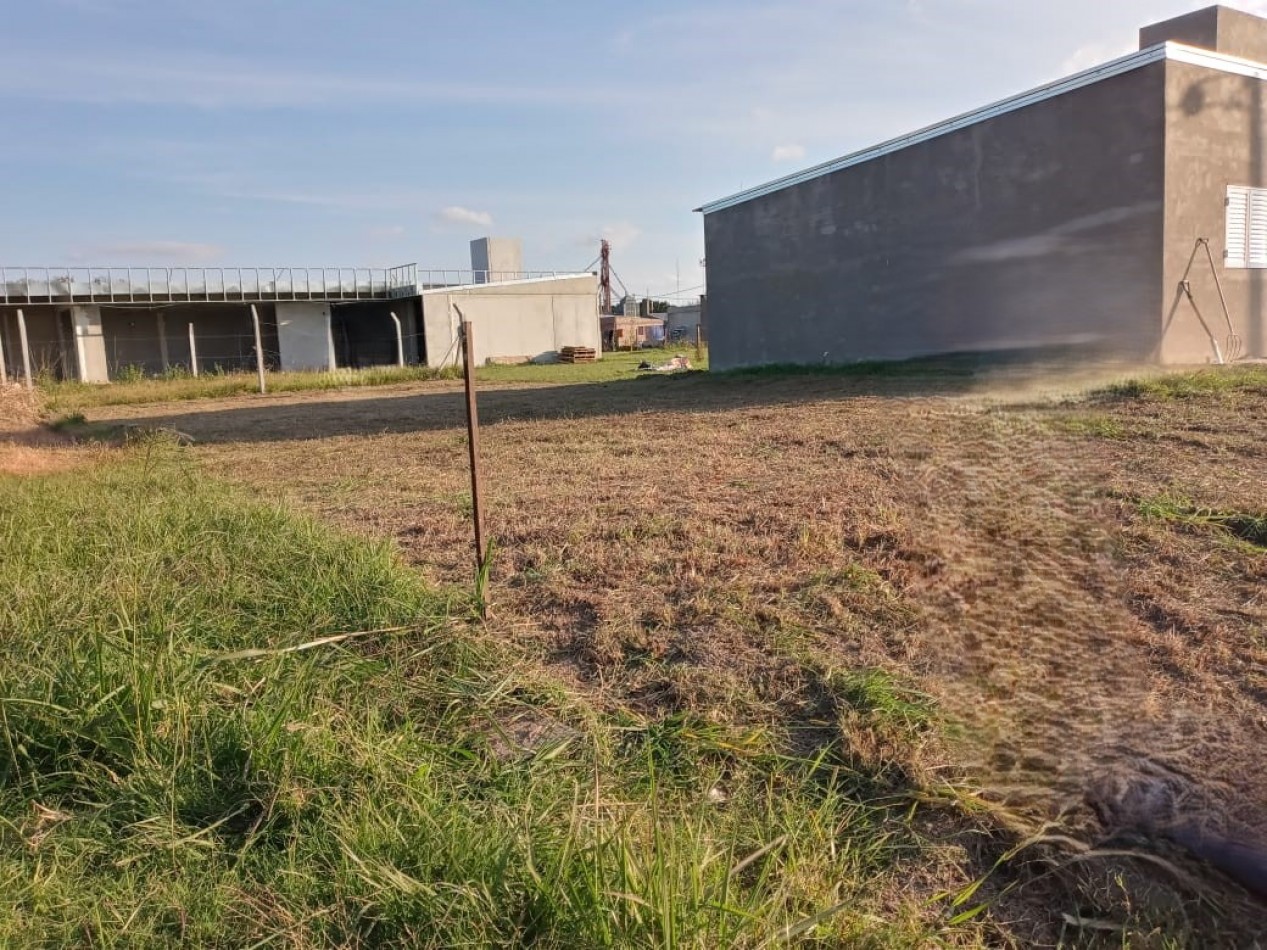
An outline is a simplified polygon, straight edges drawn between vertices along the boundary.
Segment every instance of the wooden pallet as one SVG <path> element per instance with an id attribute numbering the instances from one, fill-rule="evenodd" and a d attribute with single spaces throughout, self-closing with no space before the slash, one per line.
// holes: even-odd
<path id="1" fill-rule="evenodd" d="M 597 358 L 597 353 L 595 349 L 586 347 L 578 347 L 568 346 L 562 348 L 559 353 L 559 361 L 565 363 L 588 363 L 595 362 Z"/>

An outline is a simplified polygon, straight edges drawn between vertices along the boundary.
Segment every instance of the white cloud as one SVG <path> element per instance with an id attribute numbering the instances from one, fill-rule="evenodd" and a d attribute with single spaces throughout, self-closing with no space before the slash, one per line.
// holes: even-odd
<path id="1" fill-rule="evenodd" d="M 493 223 L 493 217 L 489 212 L 470 209 L 460 206 L 451 206 L 441 209 L 436 215 L 441 221 L 452 224 L 476 225 L 482 227 L 491 227 Z"/>
<path id="2" fill-rule="evenodd" d="M 29 50 L 0 59 L 0 86 L 7 98 L 106 104 L 175 104 L 204 109 L 247 109 L 360 107 L 366 102 L 420 104 L 485 103 L 556 108 L 565 105 L 599 105 L 636 99 L 620 87 L 544 86 L 512 82 L 469 82 L 446 79 L 424 80 L 359 73 L 272 68 L 251 60 L 198 54 L 178 61 L 164 54 L 125 56 L 68 55 L 56 72 L 41 68 L 52 52 L 45 50 Z"/>
<path id="3" fill-rule="evenodd" d="M 105 243 L 86 247 L 72 255 L 75 260 L 108 266 L 113 264 L 194 266 L 210 264 L 223 259 L 225 248 L 217 244 L 163 240 L 142 240 Z"/>
<path id="4" fill-rule="evenodd" d="M 777 145 L 773 150 L 771 157 L 774 162 L 794 161 L 803 159 L 805 155 L 805 149 L 802 145 L 796 144 Z"/>

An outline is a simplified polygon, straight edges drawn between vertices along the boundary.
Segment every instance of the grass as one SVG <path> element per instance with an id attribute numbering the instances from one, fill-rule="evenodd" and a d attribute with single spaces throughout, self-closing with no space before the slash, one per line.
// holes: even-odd
<path id="1" fill-rule="evenodd" d="M 1183 372 L 1170 373 L 1128 380 L 1108 386 L 1100 391 L 1106 395 L 1133 398 L 1149 398 L 1157 400 L 1189 399 L 1202 396 L 1243 393 L 1267 393 L 1267 366 L 1260 364 L 1234 364 L 1234 365 Z"/>
<path id="2" fill-rule="evenodd" d="M 602 382 L 633 378 L 639 375 L 638 365 L 644 361 L 656 365 L 666 362 L 674 356 L 681 355 L 690 359 L 694 370 L 708 370 L 708 357 L 706 348 L 702 360 L 697 360 L 694 344 L 685 342 L 680 345 L 628 351 L 606 352 L 597 362 L 585 364 L 554 364 L 490 365 L 478 368 L 477 377 L 480 382 L 499 383 L 542 383 L 565 384 Z"/>
<path id="3" fill-rule="evenodd" d="M 1122 420 L 1103 414 L 1089 414 L 1074 414 L 1054 419 L 1053 426 L 1056 430 L 1072 435 L 1117 440 L 1129 439 L 1130 433 Z"/>
<path id="4" fill-rule="evenodd" d="M 258 379 L 255 373 L 205 374 L 196 378 L 183 374 L 149 378 L 133 371 L 106 385 L 44 379 L 40 384 L 46 408 L 53 413 L 72 413 L 96 407 L 146 404 L 153 402 L 217 399 L 258 393 Z M 477 369 L 477 380 L 487 383 L 539 383 L 560 384 L 609 381 L 635 377 L 639 362 L 661 363 L 678 354 L 687 355 L 699 369 L 707 369 L 707 356 L 695 362 L 693 346 L 611 353 L 591 364 L 561 364 L 487 365 Z M 287 393 L 331 390 L 461 378 L 459 366 L 439 370 L 421 366 L 360 368 L 328 372 L 269 372 L 266 380 L 269 393 Z"/>
<path id="5" fill-rule="evenodd" d="M 254 373 L 214 373 L 198 376 L 172 376 L 168 378 L 145 378 L 135 374 L 107 385 L 91 384 L 72 381 L 48 381 L 41 384 L 45 406 L 51 412 L 77 412 L 86 408 L 159 402 L 221 398 L 258 393 L 258 376 Z M 436 370 L 426 367 L 408 366 L 339 370 L 332 372 L 271 372 L 267 374 L 267 390 L 275 393 L 315 391 L 394 384 L 457 377 L 457 370 Z"/>
<path id="6" fill-rule="evenodd" d="M 1261 706 L 1246 687 L 1246 671 L 1263 668 L 1261 562 L 1254 551 L 1141 524 L 1117 500 L 1157 496 L 1175 484 L 1199 486 L 1202 502 L 1223 512 L 1256 511 L 1265 394 L 1254 384 L 1176 402 L 1137 398 L 999 403 L 937 398 L 951 388 L 903 378 L 767 373 L 755 384 L 727 373 L 621 385 L 507 385 L 481 394 L 488 533 L 499 545 L 487 585 L 493 613 L 487 631 L 566 683 L 567 692 L 653 746 L 657 783 L 708 782 L 697 762 L 744 773 L 771 751 L 812 761 L 826 744 L 863 808 L 920 795 L 931 774 L 989 789 L 1011 811 L 1040 822 L 1057 815 L 1070 839 L 1097 841 L 1096 817 L 1069 803 L 1107 766 L 1130 768 L 1121 751 L 1162 756 L 1243 806 L 1261 795 L 1244 763 L 1256 760 Z M 263 494 L 278 494 L 354 531 L 396 538 L 412 564 L 439 585 L 471 583 L 466 461 L 455 394 L 419 391 L 404 399 L 363 400 L 145 413 L 140 421 L 189 431 L 207 468 Z M 1110 923 L 1142 943 L 1155 931 L 1199 946 L 1239 946 L 1234 913 L 1218 914 L 1131 861 L 1094 858 L 1010 892 L 1003 905 L 980 914 L 1001 944 L 1053 945 L 1070 917 Z M 958 818 L 948 818 L 932 844 L 912 845 L 907 864 L 914 894 L 961 893 L 1012 845 L 989 835 L 969 837 L 988 853 L 970 859 Z M 1055 422 L 1073 414 L 1093 417 L 1085 438 L 1069 439 Z M 858 906 L 893 892 L 893 878 L 881 871 Z M 627 773 L 644 794 L 649 769 Z M 973 896 L 956 913 L 974 909 L 988 898 Z"/>
<path id="7" fill-rule="evenodd" d="M 1139 500 L 1137 507 L 1141 514 L 1148 519 L 1172 522 L 1214 531 L 1256 548 L 1267 549 L 1267 513 L 1262 513 L 1221 510 L 1195 505 L 1188 499 L 1171 495 L 1162 495 Z"/>
<path id="8" fill-rule="evenodd" d="M 358 910 L 393 935 L 437 910 L 415 894 L 479 886 L 489 909 L 514 901 L 558 907 L 534 933 L 542 944 L 665 944 L 670 926 L 644 919 L 600 934 L 593 924 L 677 902 L 677 943 L 758 945 L 805 925 L 802 941 L 838 944 L 1080 945 L 1109 932 L 1118 945 L 1247 946 L 1256 917 L 1226 884 L 1196 872 L 1209 890 L 1196 892 L 1128 849 L 1094 849 L 1110 830 L 1078 802 L 1106 771 L 1152 759 L 1191 777 L 1216 820 L 1260 802 L 1261 669 L 1266 665 L 1261 549 L 1228 538 L 1226 528 L 1173 530 L 1128 506 L 1186 488 L 1214 513 L 1261 512 L 1258 472 L 1267 399 L 1260 375 L 1233 367 L 1236 382 L 1180 400 L 1147 396 L 998 402 L 938 398 L 968 389 L 927 376 L 844 378 L 838 373 L 719 375 L 613 385 L 557 385 L 585 367 L 516 367 L 529 381 L 491 386 L 480 396 L 489 535 L 498 549 L 482 588 L 493 608 L 487 624 L 472 626 L 468 471 L 455 386 L 419 387 L 381 399 L 227 400 L 217 405 L 84 413 L 93 422 L 189 432 L 197 442 L 181 456 L 263 498 L 283 498 L 362 537 L 391 538 L 432 589 L 461 589 L 441 630 L 471 652 L 466 691 L 436 686 L 449 719 L 412 717 L 426 748 L 398 733 L 412 672 L 401 633 L 218 665 L 251 667 L 262 697 L 295 668 L 314 696 L 336 692 L 303 665 L 371 654 L 387 668 L 335 695 L 320 736 L 340 754 L 324 777 L 303 772 L 296 783 L 348 841 L 349 805 L 321 790 L 355 788 L 401 812 L 398 849 L 437 849 L 417 837 L 418 807 L 377 770 L 357 771 L 396 741 L 465 808 L 463 821 L 505 828 L 504 860 L 560 879 L 558 855 L 638 868 L 639 890 L 586 866 L 607 884 L 592 901 L 481 872 L 472 838 L 462 831 L 465 860 L 422 874 L 405 854 L 353 847 L 402 911 Z M 286 888 L 303 874 L 266 871 L 231 886 L 301 922 L 320 907 L 359 908 L 345 882 L 333 897 L 302 899 Z M 496 909 L 478 915 L 462 904 L 462 926 L 427 939 L 486 944 L 528 942 Z M 321 930 L 325 917 L 275 940 L 297 946 L 382 940 L 377 930 Z M 347 710 L 351 694 L 391 719 L 370 741 Z M 334 860 L 287 843 L 322 879 L 343 882 Z M 9 814 L 29 838 L 41 832 L 30 794 Z M 1070 852 L 1050 843 L 1019 847 L 1050 819 Z M 263 629 L 269 644 L 301 644 L 316 635 Z M 280 933 L 254 917 L 232 936 Z M 88 520 L 85 538 L 114 530 Z"/>
<path id="9" fill-rule="evenodd" d="M 0 479 L 0 671 L 0 944 L 7 946 L 387 946 L 700 947 L 769 945 L 798 940 L 877 947 L 926 946 L 942 937 L 975 944 L 977 930 L 943 925 L 936 910 L 902 895 L 903 866 L 922 852 L 909 801 L 869 802 L 858 795 L 869 779 L 826 744 L 809 757 L 787 756 L 776 732 L 756 726 L 741 730 L 699 718 L 606 714 L 528 669 L 465 623 L 474 607 L 467 595 L 441 597 L 399 562 L 388 545 L 359 539 L 247 497 L 200 475 L 183 448 L 152 446 L 121 461 L 63 475 Z M 843 676 L 839 701 L 860 716 L 926 721 L 926 709 L 882 676 Z"/>

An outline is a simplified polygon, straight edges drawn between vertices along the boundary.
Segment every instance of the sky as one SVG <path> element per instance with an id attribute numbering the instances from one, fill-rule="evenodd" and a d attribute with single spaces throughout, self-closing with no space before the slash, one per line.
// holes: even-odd
<path id="1" fill-rule="evenodd" d="M 1089 67 L 1136 48 L 1138 27 L 1205 5 L 1191 0 L 809 0 L 782 4 L 759 0 L 465 2 L 278 0 L 32 0 L 8 5 L 0 17 L 5 42 L 0 67 L 0 265 L 375 266 L 469 267 L 468 241 L 485 235 L 521 237 L 528 270 L 581 270 L 594 261 L 601 237 L 613 242 L 613 268 L 632 293 L 690 297 L 703 285 L 701 204 Z M 1267 16 L 1267 0 L 1232 4 Z"/>

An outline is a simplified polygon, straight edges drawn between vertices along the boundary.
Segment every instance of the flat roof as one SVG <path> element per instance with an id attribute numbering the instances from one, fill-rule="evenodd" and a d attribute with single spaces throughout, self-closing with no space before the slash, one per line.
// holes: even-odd
<path id="1" fill-rule="evenodd" d="M 1172 42 L 1167 42 L 1119 57 L 1109 62 L 1052 82 L 868 148 L 831 160 L 705 204 L 693 210 L 707 214 L 735 206 L 767 195 L 962 129 L 1157 62 L 1170 60 L 1267 81 L 1267 64 Z"/>
<path id="2" fill-rule="evenodd" d="M 452 294 L 483 290 L 492 287 L 501 287 L 543 283 L 567 279 L 586 278 L 597 278 L 593 272 L 585 271 L 569 273 L 562 272 L 539 276 L 495 280 L 455 285 L 442 285 L 430 287 L 422 287 L 419 291 L 420 296 L 435 294 Z"/>

